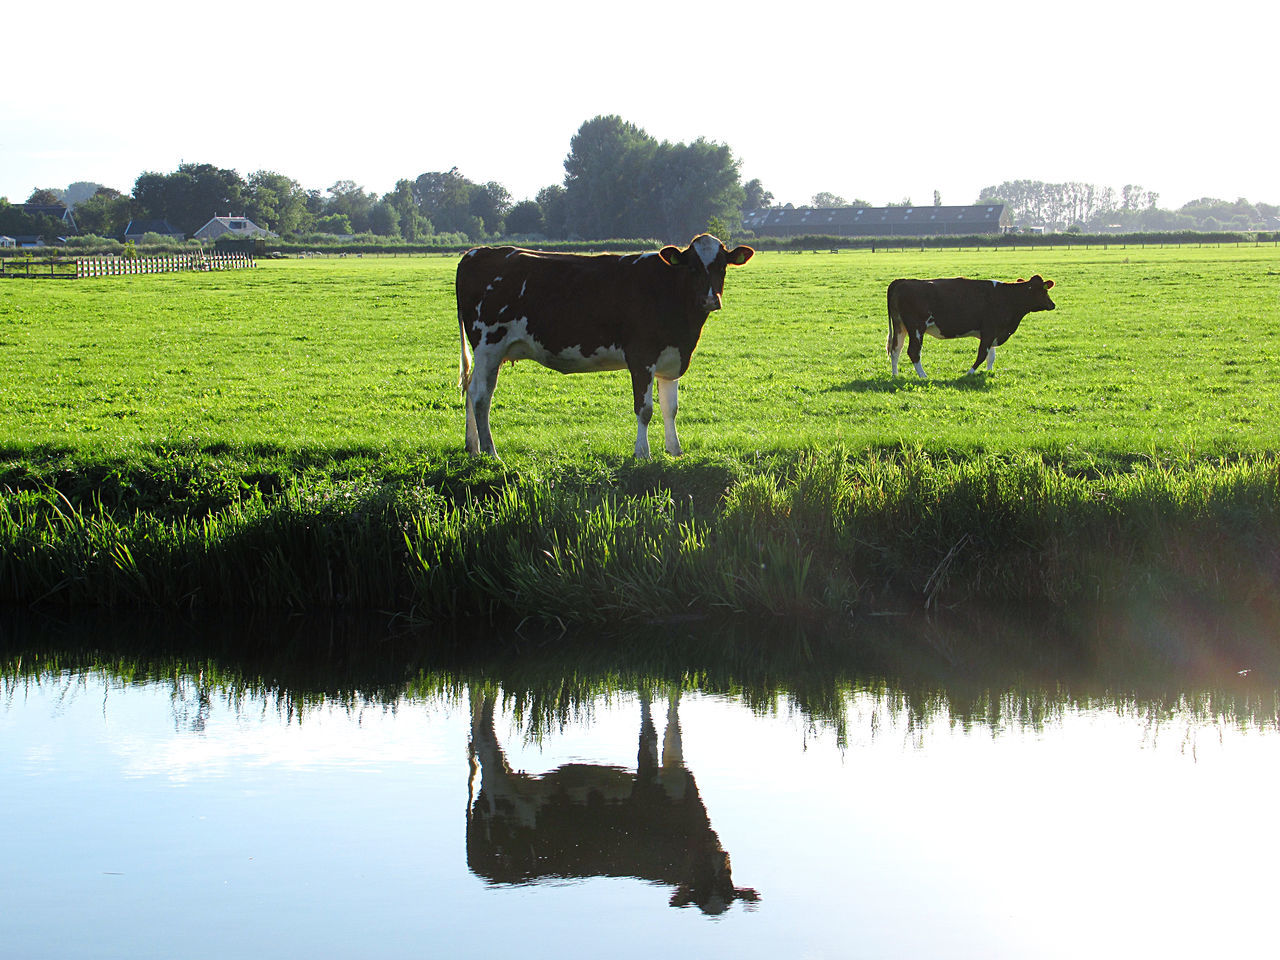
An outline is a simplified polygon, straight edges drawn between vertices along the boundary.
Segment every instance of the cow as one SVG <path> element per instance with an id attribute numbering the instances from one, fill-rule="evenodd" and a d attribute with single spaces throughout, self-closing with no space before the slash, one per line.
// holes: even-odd
<path id="1" fill-rule="evenodd" d="M 753 903 L 760 899 L 755 889 L 734 887 L 730 859 L 713 828 L 693 777 L 684 765 L 678 711 L 678 690 L 670 694 L 661 755 L 648 696 L 642 695 L 637 769 L 574 762 L 537 776 L 511 769 L 494 729 L 495 697 L 473 691 L 466 843 L 468 869 L 492 884 L 519 885 L 566 878 L 633 877 L 672 888 L 669 904 L 676 908 L 693 904 L 708 915 L 722 914 L 736 900 Z M 476 773 L 480 775 L 480 791 L 475 790 Z"/>
<path id="2" fill-rule="evenodd" d="M 463 255 L 456 272 L 456 296 L 461 338 L 460 386 L 466 406 L 466 445 L 467 453 L 496 455 L 489 420 L 491 402 L 501 362 L 529 358 L 557 372 L 572 373 L 626 369 L 630 373 L 637 426 L 635 457 L 649 459 L 648 428 L 652 415 L 655 377 L 665 430 L 665 450 L 674 457 L 682 454 L 675 423 L 679 379 L 686 371 L 708 315 L 721 308 L 726 268 L 745 264 L 755 252 L 745 245 L 728 251 L 718 238 L 702 233 L 684 250 L 671 246 L 640 255 L 550 253 L 512 247 L 477 247 Z"/>
<path id="3" fill-rule="evenodd" d="M 1030 312 L 1052 310 L 1056 307 L 1047 292 L 1055 283 L 1037 275 L 1028 280 L 1019 279 L 1016 283 L 959 278 L 943 279 L 898 279 L 889 284 L 887 294 L 889 330 L 886 348 L 891 364 L 892 376 L 897 377 L 899 355 L 906 339 L 908 354 L 920 379 L 927 379 L 920 358 L 923 336 L 927 333 L 939 338 L 978 337 L 980 341 L 977 359 L 967 374 L 974 374 L 985 357 L 988 372 L 994 368 L 996 346 L 1003 345 L 1017 329 L 1022 319 Z"/>

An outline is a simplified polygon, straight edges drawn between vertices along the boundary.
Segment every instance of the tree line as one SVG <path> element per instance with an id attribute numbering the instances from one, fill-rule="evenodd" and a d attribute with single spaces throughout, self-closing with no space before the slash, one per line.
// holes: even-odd
<path id="1" fill-rule="evenodd" d="M 1133 183 L 1119 189 L 1080 182 L 1052 183 L 1020 179 L 981 189 L 976 204 L 1004 203 L 1016 228 L 1041 228 L 1054 232 L 1108 233 L 1276 231 L 1280 214 L 1280 206 L 1240 199 L 1230 201 L 1206 197 L 1189 202 L 1175 210 L 1159 208 L 1158 194 Z M 812 207 L 873 207 L 870 202 L 858 199 L 849 201 L 831 192 L 819 192 L 810 199 Z M 915 206 L 909 197 L 885 206 Z M 933 205 L 942 205 L 941 193 L 933 191 Z"/>
<path id="2" fill-rule="evenodd" d="M 563 182 L 539 189 L 535 197 L 515 202 L 501 182 L 474 183 L 455 167 L 398 180 L 391 191 L 380 195 L 348 180 L 336 182 L 325 191 L 304 189 L 296 180 L 275 171 L 258 171 L 242 178 L 236 171 L 202 163 L 183 163 L 173 173 L 143 172 L 128 193 L 82 181 L 63 191 L 37 189 L 27 203 L 69 202 L 81 234 L 120 238 L 131 219 L 165 221 L 189 237 L 214 216 L 242 216 L 289 240 L 358 235 L 394 242 L 425 243 L 476 242 L 499 236 L 587 240 L 626 237 L 685 242 L 715 220 L 736 225 L 747 203 L 766 204 L 770 196 L 757 180 L 745 185 L 740 182 L 740 163 L 729 147 L 700 138 L 692 143 L 662 142 L 617 116 L 598 116 L 584 123 L 571 140 Z M 0 199 L 0 233 L 62 235 L 67 229 L 62 224 L 24 221 L 21 208 Z"/>
<path id="3" fill-rule="evenodd" d="M 774 197 L 758 179 L 742 183 L 739 162 L 728 146 L 700 138 L 690 143 L 662 142 L 617 115 L 601 115 L 584 122 L 570 141 L 563 181 L 540 189 L 534 197 L 515 202 L 501 182 L 474 183 L 455 167 L 398 180 L 392 190 L 380 195 L 349 180 L 337 181 L 325 191 L 306 189 L 285 174 L 263 170 L 241 177 L 236 171 L 202 163 L 184 163 L 171 173 L 148 171 L 137 177 L 130 194 L 83 180 L 64 190 L 36 189 L 27 203 L 64 203 L 72 207 L 80 235 L 120 238 L 131 220 L 165 221 L 188 237 L 215 216 L 243 216 L 286 239 L 309 242 L 355 235 L 388 243 L 465 244 L 501 237 L 534 240 L 641 238 L 682 243 L 711 224 L 738 225 L 743 212 L 774 206 Z M 1116 190 L 1086 183 L 1019 180 L 982 188 L 977 203 L 1004 202 L 1016 226 L 1087 232 L 1223 231 L 1275 230 L 1280 208 L 1268 204 L 1203 198 L 1173 211 L 1157 207 L 1158 195 L 1134 184 Z M 62 236 L 68 228 L 59 220 L 30 213 L 0 197 L 0 234 Z M 872 206 L 864 200 L 846 201 L 834 192 L 820 192 L 811 199 L 813 207 Z"/>
<path id="4" fill-rule="evenodd" d="M 1205 197 L 1185 204 L 1175 211 L 1158 207 L 1158 194 L 1135 184 L 1126 185 L 1117 191 L 1113 188 L 1078 182 L 1052 183 L 1029 180 L 1017 180 L 982 188 L 978 203 L 1004 203 L 1017 227 L 1041 227 L 1048 230 L 1089 233 L 1118 232 L 1235 231 L 1276 230 L 1280 206 L 1263 203 L 1253 203 L 1243 198 L 1231 201 Z"/>

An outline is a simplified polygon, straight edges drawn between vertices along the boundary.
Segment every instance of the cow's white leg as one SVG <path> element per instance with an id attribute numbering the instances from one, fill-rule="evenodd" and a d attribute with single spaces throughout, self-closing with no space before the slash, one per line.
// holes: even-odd
<path id="1" fill-rule="evenodd" d="M 653 390 L 652 381 L 645 390 L 641 400 L 637 405 L 637 435 L 634 450 L 635 457 L 639 459 L 649 459 L 651 455 L 648 437 L 648 428 L 652 415 L 652 396 Z"/>
<path id="2" fill-rule="evenodd" d="M 634 407 L 637 419 L 637 431 L 634 454 L 639 459 L 649 459 L 651 455 L 648 437 L 648 427 L 651 421 L 653 409 L 653 398 L 654 376 L 652 367 L 639 368 L 632 367 L 630 371 L 633 389 Z"/>
<path id="3" fill-rule="evenodd" d="M 919 378 L 923 379 L 927 379 L 921 360 L 921 352 L 924 334 L 922 330 L 913 329 L 909 331 L 908 357 L 912 360 L 916 372 Z"/>
<path id="4" fill-rule="evenodd" d="M 899 359 L 905 340 L 905 331 L 898 331 L 890 334 L 887 346 L 887 350 L 891 364 L 891 376 L 896 377 L 898 372 Z"/>
<path id="5" fill-rule="evenodd" d="M 989 341 L 985 341 L 987 349 L 983 349 L 984 341 L 980 341 L 978 353 L 974 363 L 968 372 L 968 376 L 976 373 L 979 367 L 985 358 L 988 371 L 992 369 L 994 365 L 995 355 L 995 344 Z"/>
<path id="6" fill-rule="evenodd" d="M 667 380 L 659 378 L 655 382 L 658 392 L 659 403 L 663 418 L 666 452 L 672 456 L 681 456 L 683 451 L 677 435 L 676 424 L 676 417 L 678 406 L 678 379 Z"/>
<path id="7" fill-rule="evenodd" d="M 475 405 L 468 387 L 464 395 L 465 399 L 466 423 L 466 449 L 469 455 L 476 455 L 480 453 L 478 433 L 475 411 Z"/>
<path id="8" fill-rule="evenodd" d="M 497 457 L 490 429 L 489 415 L 492 399 L 501 362 L 501 356 L 482 350 L 477 353 L 467 392 L 468 436 L 468 451 L 473 454 L 484 453 Z M 475 446 L 471 446 L 474 438 Z"/>

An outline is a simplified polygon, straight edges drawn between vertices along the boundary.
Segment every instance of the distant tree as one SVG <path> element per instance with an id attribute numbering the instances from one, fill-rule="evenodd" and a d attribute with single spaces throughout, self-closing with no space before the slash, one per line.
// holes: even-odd
<path id="1" fill-rule="evenodd" d="M 596 117 L 583 123 L 570 142 L 570 151 L 564 162 L 569 224 L 572 233 L 588 238 L 622 237 L 636 232 L 643 219 L 642 211 L 647 207 L 654 184 L 651 168 L 659 146 L 657 141 L 639 128 L 615 115 Z"/>
<path id="2" fill-rule="evenodd" d="M 26 214 L 19 205 L 12 204 L 6 199 L 0 198 L 0 235 L 24 235 L 34 233 L 33 226 L 33 219 Z"/>
<path id="3" fill-rule="evenodd" d="M 760 179 L 756 178 L 743 185 L 744 197 L 742 208 L 743 212 L 766 209 L 770 207 L 774 199 L 774 195 L 765 189 Z"/>
<path id="4" fill-rule="evenodd" d="M 42 188 L 34 190 L 26 202 L 29 204 L 48 205 L 53 205 L 61 203 L 60 195 L 59 191 L 49 188 Z"/>
<path id="5" fill-rule="evenodd" d="M 350 235 L 354 233 L 350 219 L 346 215 L 334 213 L 318 218 L 315 225 L 317 231 L 337 235 Z"/>
<path id="6" fill-rule="evenodd" d="M 370 214 L 377 198 L 373 195 L 365 192 L 363 188 L 351 180 L 341 180 L 331 185 L 328 191 L 331 197 L 325 201 L 325 216 L 339 215 L 347 217 L 352 229 L 345 232 L 364 233 L 370 230 Z"/>
<path id="7" fill-rule="evenodd" d="M 78 181 L 69 185 L 66 191 L 61 194 L 61 201 L 74 210 L 83 202 L 93 197 L 100 189 L 104 189 L 104 185 L 86 181 Z"/>
<path id="8" fill-rule="evenodd" d="M 243 213 L 245 184 L 234 170 L 219 168 L 209 164 L 182 164 L 171 174 L 145 172 L 135 181 L 133 197 L 137 214 L 145 219 L 165 219 L 182 232 L 191 235 L 215 216 Z"/>
<path id="9" fill-rule="evenodd" d="M 504 228 L 504 221 L 512 206 L 509 192 L 499 183 L 491 181 L 482 185 L 471 185 L 468 200 L 468 211 L 472 217 L 479 218 L 483 224 L 483 232 L 492 235 L 502 234 Z M 482 239 L 478 236 L 473 239 Z"/>
<path id="10" fill-rule="evenodd" d="M 109 187 L 100 187 L 91 197 L 78 203 L 75 209 L 75 215 L 80 232 L 103 237 L 121 237 L 133 215 L 133 205 L 130 198 Z"/>
<path id="11" fill-rule="evenodd" d="M 384 196 L 383 200 L 391 205 L 397 214 L 400 234 L 406 241 L 415 242 L 425 238 L 432 233 L 432 224 L 420 212 L 414 198 L 413 181 L 402 179 L 397 181 L 393 191 Z"/>
<path id="12" fill-rule="evenodd" d="M 819 208 L 838 208 L 847 206 L 845 199 L 842 197 L 830 192 L 820 192 L 813 195 L 811 199 L 811 206 Z"/>
<path id="13" fill-rule="evenodd" d="M 543 225 L 542 232 L 552 239 L 565 239 L 570 235 L 568 209 L 567 190 L 563 185 L 554 184 L 540 189 L 535 199 L 542 212 Z"/>
<path id="14" fill-rule="evenodd" d="M 631 233 L 636 236 L 654 237 L 681 245 L 703 231 L 713 219 L 733 224 L 740 220 L 744 194 L 738 174 L 739 165 L 727 146 L 700 138 L 690 143 L 662 143 L 652 160 L 648 175 L 653 184 L 639 194 L 648 200 L 648 204 L 639 204 L 639 217 Z"/>
<path id="15" fill-rule="evenodd" d="M 565 185 L 570 233 L 590 238 L 627 237 L 655 237 L 674 243 L 685 243 L 715 216 L 729 223 L 739 220 L 745 196 L 739 177 L 739 164 L 728 147 L 702 138 L 689 143 L 660 143 L 641 129 L 615 116 L 598 116 L 584 123 L 572 139 L 565 163 Z"/>
<path id="16" fill-rule="evenodd" d="M 941 194 L 939 190 L 935 189 L 933 193 L 933 204 L 935 207 L 939 207 L 942 205 L 942 201 Z"/>
<path id="17" fill-rule="evenodd" d="M 384 237 L 400 237 L 399 216 L 396 210 L 389 202 L 381 201 L 373 206 L 369 215 L 369 224 L 370 230 L 373 234 Z"/>
<path id="18" fill-rule="evenodd" d="M 245 187 L 243 212 L 258 225 L 285 235 L 294 235 L 308 231 L 311 227 L 313 219 L 307 208 L 308 195 L 296 181 L 277 172 L 261 170 L 250 174 Z"/>
<path id="19" fill-rule="evenodd" d="M 465 177 L 455 167 L 446 172 L 433 172 L 421 174 L 413 183 L 414 197 L 421 215 L 432 223 L 435 231 L 439 233 L 463 233 L 472 239 L 480 239 L 479 233 L 483 233 L 483 218 L 478 231 L 471 210 L 471 192 L 475 185 Z"/>
<path id="20" fill-rule="evenodd" d="M 535 200 L 523 200 L 513 206 L 506 217 L 506 231 L 509 235 L 524 236 L 539 234 L 545 234 L 545 222 L 544 215 L 541 205 Z"/>

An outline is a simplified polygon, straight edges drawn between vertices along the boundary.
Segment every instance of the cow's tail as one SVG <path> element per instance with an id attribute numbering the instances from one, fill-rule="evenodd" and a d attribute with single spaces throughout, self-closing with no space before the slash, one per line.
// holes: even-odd
<path id="1" fill-rule="evenodd" d="M 460 335 L 460 361 L 458 387 L 464 398 L 466 397 L 473 370 L 473 354 L 466 334 L 465 323 L 460 302 L 459 300 L 458 312 Z"/>

